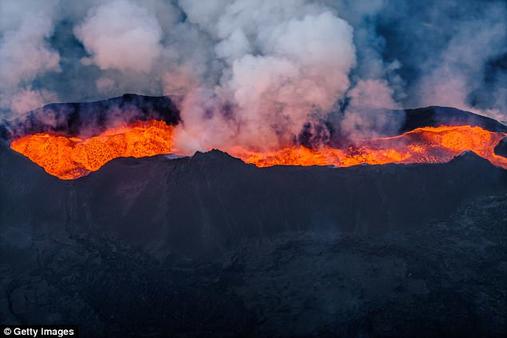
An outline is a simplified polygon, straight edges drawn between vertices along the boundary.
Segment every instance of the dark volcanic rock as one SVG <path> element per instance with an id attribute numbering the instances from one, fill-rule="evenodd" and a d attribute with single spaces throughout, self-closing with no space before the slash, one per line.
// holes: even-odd
<path id="1" fill-rule="evenodd" d="M 507 157 L 507 137 L 504 137 L 495 148 L 494 152 L 498 155 L 500 155 L 506 157 Z"/>
<path id="2" fill-rule="evenodd" d="M 463 202 L 478 195 L 505 191 L 507 184 L 507 172 L 470 153 L 465 154 L 448 164 L 361 166 L 341 169 L 321 167 L 274 167 L 260 169 L 218 151 L 205 154 L 198 153 L 194 157 L 171 160 L 162 156 L 145 159 L 121 159 L 111 162 L 98 171 L 75 181 L 61 181 L 44 173 L 41 169 L 23 157 L 7 150 L 7 168 L 2 163 L 2 195 L 8 208 L 2 217 L 8 222 L 29 223 L 35 221 L 52 226 L 56 224 L 67 224 L 80 231 L 84 229 L 148 247 L 155 252 L 175 251 L 193 256 L 221 250 L 240 239 L 267 236 L 285 231 L 324 230 L 370 234 L 419 225 L 434 219 L 445 217 Z M 25 212 L 26 205 L 30 205 L 30 213 Z"/>
<path id="3" fill-rule="evenodd" d="M 39 132 L 54 132 L 72 136 L 79 135 L 90 135 L 100 133 L 112 124 L 120 121 L 128 123 L 139 120 L 143 121 L 152 119 L 163 120 L 172 125 L 179 123 L 180 119 L 178 110 L 169 97 L 164 96 L 156 97 L 131 94 L 124 94 L 123 96 L 95 102 L 63 103 L 53 103 L 27 113 L 27 116 L 7 123 L 0 127 L 0 137 L 8 139 Z"/>
<path id="4" fill-rule="evenodd" d="M 123 96 L 94 102 L 64 103 L 53 103 L 29 112 L 23 117 L 10 121 L 0 121 L 0 139 L 8 140 L 28 134 L 40 132 L 54 132 L 72 136 L 79 135 L 87 136 L 99 133 L 104 130 L 113 123 L 120 121 L 128 123 L 137 120 L 159 119 L 165 121 L 169 124 L 174 125 L 180 122 L 180 113 L 169 97 L 165 96 L 156 97 L 131 94 L 124 94 Z M 390 121 L 384 129 L 376 131 L 387 136 L 397 135 L 420 127 L 450 125 L 467 125 L 478 126 L 491 131 L 507 132 L 507 126 L 491 118 L 449 107 L 430 106 L 421 108 L 401 110 L 381 110 L 371 112 L 367 118 L 374 121 Z M 340 133 L 338 126 L 327 120 L 319 123 L 311 123 L 305 124 L 297 138 L 296 142 L 309 146 L 325 143 L 339 145 L 346 140 L 347 136 Z"/>
<path id="5" fill-rule="evenodd" d="M 343 336 L 362 337 L 423 336 L 504 336 L 507 330 L 507 198 L 507 172 L 468 152 L 447 164 L 364 166 L 342 169 L 318 167 L 278 167 L 259 169 L 218 151 L 172 160 L 162 157 L 114 160 L 99 171 L 75 181 L 59 181 L 28 160 L 0 144 L 0 290 L 0 323 L 78 323 L 85 336 L 256 336 Z"/>
<path id="6" fill-rule="evenodd" d="M 429 106 L 420 108 L 401 110 L 388 110 L 382 109 L 367 111 L 363 111 L 357 116 L 363 121 L 368 121 L 353 126 L 354 133 L 361 133 L 365 136 L 371 135 L 394 136 L 422 127 L 455 126 L 461 126 L 466 125 L 473 126 L 477 126 L 490 131 L 497 132 L 507 132 L 507 126 L 500 122 L 490 118 L 454 108 L 450 107 Z M 297 138 L 298 143 L 311 147 L 326 143 L 338 147 L 347 146 L 350 142 L 350 134 L 351 132 L 349 123 L 342 123 L 345 116 L 341 113 L 332 113 L 329 121 L 324 120 L 305 124 L 302 129 Z"/>
<path id="7" fill-rule="evenodd" d="M 444 107 L 433 106 L 423 108 L 409 109 L 402 111 L 393 112 L 393 114 L 404 115 L 404 122 L 401 127 L 400 131 L 403 132 L 409 131 L 420 127 L 450 125 L 448 126 L 463 125 L 479 126 L 487 130 L 499 132 L 507 132 L 507 126 L 493 119 L 472 113 L 449 107 Z"/>

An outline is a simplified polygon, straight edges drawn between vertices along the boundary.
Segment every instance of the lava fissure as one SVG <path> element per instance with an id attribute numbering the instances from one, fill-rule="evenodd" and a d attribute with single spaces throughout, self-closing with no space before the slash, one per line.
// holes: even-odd
<path id="1" fill-rule="evenodd" d="M 251 164 L 261 167 L 266 167 L 278 165 L 321 166 L 347 167 L 361 164 L 378 165 L 392 163 L 443 163 L 466 151 L 471 151 L 499 167 L 507 169 L 507 158 L 496 154 L 494 150 L 507 133 L 489 131 L 477 126 L 454 126 L 420 127 L 397 136 L 371 139 L 343 148 L 334 148 L 326 145 L 316 148 L 309 148 L 302 145 L 296 145 L 271 151 L 256 151 L 236 146 L 224 149 L 229 154 Z M 62 179 L 76 179 L 98 170 L 107 162 L 120 157 L 133 157 L 137 158 L 176 153 L 173 140 L 175 127 L 158 120 L 138 122 L 125 126 L 110 129 L 96 136 L 88 138 L 73 137 L 41 133 L 21 137 L 12 141 L 11 148 L 27 157 L 40 166 L 48 173 Z"/>
<path id="2" fill-rule="evenodd" d="M 108 162 L 118 157 L 133 157 L 137 158 L 174 153 L 173 140 L 173 127 L 160 120 L 151 120 L 149 121 L 139 121 L 127 126 L 115 127 L 95 136 L 88 138 L 71 137 L 44 133 L 29 135 L 16 139 L 11 144 L 11 148 L 27 157 L 32 161 L 42 167 L 48 173 L 64 180 L 79 178 L 99 169 Z"/>
<path id="3" fill-rule="evenodd" d="M 440 163 L 447 162 L 458 155 L 466 151 L 470 151 L 486 159 L 497 166 L 507 169 L 507 158 L 496 154 L 494 150 L 496 146 L 507 134 L 502 132 L 492 132 L 476 126 L 440 126 L 438 127 L 424 127 L 415 129 L 397 136 L 371 139 L 343 149 L 324 146 L 314 149 L 301 146 L 286 147 L 278 150 L 265 152 L 248 150 L 238 147 L 234 147 L 229 150 L 230 154 L 241 159 L 246 162 L 261 167 L 267 167 L 277 165 L 327 166 L 346 167 L 363 164 L 376 165 L 395 163 Z"/>

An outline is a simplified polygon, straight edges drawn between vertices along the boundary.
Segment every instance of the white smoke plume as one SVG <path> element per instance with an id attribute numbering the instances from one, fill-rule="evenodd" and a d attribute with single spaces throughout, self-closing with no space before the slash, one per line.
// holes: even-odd
<path id="1" fill-rule="evenodd" d="M 56 1 L 37 2 L 31 1 L 1 1 L 0 6 L 0 25 L 2 34 L 0 40 L 0 111 L 9 109 L 18 114 L 38 107 L 56 98 L 56 94 L 46 90 L 33 89 L 32 82 L 39 74 L 59 71 L 59 54 L 50 45 L 47 40 L 53 32 L 53 20 Z"/>
<path id="2" fill-rule="evenodd" d="M 507 51 L 507 8 L 499 6 L 486 7 L 485 15 L 488 19 L 488 25 L 484 25 L 484 18 L 473 17 L 465 21 L 459 26 L 454 28 L 456 31 L 443 50 L 426 61 L 422 68 L 430 70 L 419 79 L 417 105 L 431 105 L 450 106 L 477 113 L 497 117 L 501 113 L 494 109 L 477 109 L 470 104 L 469 97 L 474 91 L 479 90 L 482 84 L 481 78 L 487 63 L 492 55 L 497 55 Z M 507 100 L 503 105 L 507 109 Z"/>
<path id="3" fill-rule="evenodd" d="M 401 120 L 390 118 L 390 116 L 385 114 L 379 113 L 383 110 L 388 109 L 400 109 L 399 105 L 393 100 L 393 91 L 386 81 L 376 80 L 359 80 L 348 94 L 350 101 L 349 108 L 345 111 L 343 119 L 340 124 L 342 133 L 353 141 L 360 141 L 361 139 L 381 136 L 385 133 L 391 134 L 396 132 L 400 126 Z"/>
<path id="4" fill-rule="evenodd" d="M 207 11 L 211 14 L 211 20 L 198 1 L 181 1 L 182 6 L 192 22 L 216 40 L 212 56 L 222 63 L 218 85 L 212 91 L 199 89 L 190 92 L 185 99 L 182 112 L 187 136 L 183 140 L 193 138 L 192 147 L 199 143 L 199 148 L 232 144 L 265 148 L 276 147 L 293 141 L 305 123 L 312 119 L 325 117 L 339 97 L 343 95 L 349 87 L 349 74 L 356 61 L 352 27 L 330 8 L 303 1 L 262 1 L 239 0 L 235 1 L 217 1 L 214 8 L 208 3 Z M 203 109 L 203 101 L 214 102 L 225 105 L 228 109 L 221 108 Z M 201 124 L 207 125 L 206 130 L 202 130 Z M 204 94 L 204 98 L 195 97 Z M 191 120 L 196 123 L 186 123 Z"/>
<path id="5" fill-rule="evenodd" d="M 506 120 L 507 54 L 507 4 L 503 1 L 459 0 L 418 2 L 371 0 L 92 0 L 74 1 L 1 0 L 0 7 L 0 118 L 21 114 L 50 101 L 78 101 L 107 98 L 129 92 L 150 95 L 169 95 L 181 110 L 183 123 L 177 134 L 178 147 L 188 152 L 237 145 L 261 149 L 275 148 L 294 141 L 305 125 L 328 121 L 336 123 L 334 127 L 352 138 L 368 137 L 396 129 L 400 122 L 375 113 L 378 109 L 436 105 L 455 106 Z"/>
<path id="6" fill-rule="evenodd" d="M 82 59 L 85 64 L 95 63 L 101 70 L 115 69 L 120 71 L 149 72 L 161 53 L 162 49 L 160 42 L 162 38 L 162 30 L 155 16 L 145 8 L 131 2 L 123 0 L 119 0 L 103 4 L 90 10 L 84 22 L 75 28 L 75 35 L 83 44 L 90 56 Z"/>

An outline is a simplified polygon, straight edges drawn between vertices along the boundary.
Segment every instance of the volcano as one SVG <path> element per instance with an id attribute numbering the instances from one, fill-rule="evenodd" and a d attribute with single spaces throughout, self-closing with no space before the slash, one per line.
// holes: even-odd
<path id="1" fill-rule="evenodd" d="M 507 171 L 472 149 L 450 154 L 443 163 L 416 163 L 337 166 L 255 165 L 218 149 L 175 159 L 160 155 L 146 157 L 130 155 L 103 162 L 100 169 L 74 180 L 60 180 L 11 147 L 10 140 L 43 132 L 53 135 L 91 139 L 106 132 L 105 128 L 84 137 L 80 132 L 64 134 L 61 127 L 31 125 L 16 130 L 10 125 L 6 141 L 0 144 L 0 254 L 4 259 L 0 266 L 3 293 L 0 297 L 0 317 L 19 322 L 77 323 L 83 335 L 135 337 L 163 332 L 176 336 L 414 336 L 501 336 L 506 332 L 507 286 Z M 507 132 L 503 124 L 487 118 L 449 108 L 432 107 L 407 111 L 402 131 L 419 139 L 417 128 L 457 128 L 465 125 L 492 136 Z M 164 126 L 175 127 L 180 118 L 168 121 L 155 112 L 150 118 L 129 120 L 128 124 L 164 120 Z M 499 137 L 490 144 L 495 156 L 504 156 L 505 141 Z M 58 126 L 72 125 L 69 119 Z"/>
<path id="2" fill-rule="evenodd" d="M 98 170 L 107 162 L 120 157 L 146 157 L 164 154 L 177 154 L 178 150 L 173 145 L 173 131 L 179 120 L 179 114 L 172 104 L 169 98 L 136 96 L 129 94 L 119 98 L 87 104 L 76 104 L 50 105 L 29 113 L 22 122 L 16 121 L 7 126 L 5 135 L 11 142 L 11 148 L 29 158 L 35 163 L 44 168 L 46 172 L 62 179 L 76 179 Z M 228 153 L 248 163 L 263 167 L 278 165 L 293 165 L 304 166 L 317 165 L 346 167 L 363 164 L 414 163 L 433 163 L 448 162 L 454 157 L 466 151 L 471 151 L 500 167 L 507 168 L 507 158 L 495 153 L 495 149 L 507 134 L 505 126 L 493 120 L 469 113 L 456 111 L 446 108 L 438 109 L 430 108 L 426 111 L 414 110 L 406 112 L 400 133 L 393 136 L 375 137 L 352 142 L 342 138 L 316 144 L 296 143 L 273 150 L 248 149 L 232 144 L 224 148 Z M 380 111 L 376 114 L 395 115 L 401 115 L 399 111 Z M 313 138 L 307 130 L 298 139 Z"/>

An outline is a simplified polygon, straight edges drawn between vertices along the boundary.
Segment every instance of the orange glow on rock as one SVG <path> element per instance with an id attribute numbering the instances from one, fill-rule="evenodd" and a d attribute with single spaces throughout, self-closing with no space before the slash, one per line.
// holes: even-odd
<path id="1" fill-rule="evenodd" d="M 162 154 L 168 154 L 173 152 L 173 128 L 162 121 L 153 120 L 144 122 L 136 122 L 130 125 L 112 128 L 96 136 L 88 138 L 71 137 L 41 133 L 25 136 L 15 140 L 10 145 L 12 149 L 22 154 L 43 168 L 46 172 L 59 178 L 66 180 L 79 178 L 99 169 L 108 162 L 116 158 L 125 157 L 133 157 L 137 158 L 146 157 Z"/>
<path id="2" fill-rule="evenodd" d="M 471 151 L 499 167 L 507 169 L 507 158 L 494 153 L 494 148 L 507 134 L 500 132 L 493 132 L 474 126 L 441 126 L 418 128 L 397 136 L 371 139 L 341 149 L 325 146 L 313 149 L 298 145 L 270 151 L 255 151 L 236 146 L 227 148 L 229 154 L 251 164 L 261 167 L 268 167 L 278 165 L 348 167 L 362 164 L 377 165 L 393 163 L 407 164 L 414 163 L 443 163 L 466 151 Z M 50 174 L 66 180 L 79 178 L 99 169 L 107 162 L 120 157 L 133 157 L 138 158 L 175 153 L 173 138 L 174 127 L 168 125 L 164 122 L 153 120 L 110 129 L 99 135 L 88 138 L 71 137 L 42 133 L 24 136 L 11 142 L 11 148 L 27 157 Z"/>
<path id="3" fill-rule="evenodd" d="M 239 158 L 246 162 L 261 167 L 267 167 L 276 165 L 327 166 L 346 167 L 363 164 L 378 165 L 392 163 L 439 163 L 448 162 L 454 157 L 466 151 L 471 151 L 488 160 L 494 165 L 507 169 L 507 158 L 494 154 L 494 148 L 506 134 L 497 132 L 491 132 L 475 126 L 442 126 L 418 128 L 397 136 L 366 140 L 358 144 L 341 149 L 324 146 L 316 149 L 312 149 L 302 146 L 295 146 L 267 152 L 251 151 L 236 146 L 228 150 L 231 155 Z"/>

